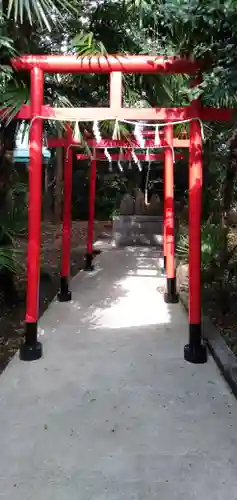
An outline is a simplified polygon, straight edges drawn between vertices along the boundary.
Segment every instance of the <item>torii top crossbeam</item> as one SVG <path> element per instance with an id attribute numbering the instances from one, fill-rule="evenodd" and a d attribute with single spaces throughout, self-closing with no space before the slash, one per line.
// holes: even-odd
<path id="1" fill-rule="evenodd" d="M 46 72 L 53 73 L 109 73 L 113 72 L 132 73 L 156 73 L 179 74 L 194 74 L 201 69 L 201 64 L 197 61 L 189 60 L 171 56 L 164 57 L 160 56 L 140 55 L 128 55 L 122 56 L 118 55 L 98 56 L 91 56 L 79 57 L 75 55 L 27 55 L 25 56 L 17 57 L 12 60 L 12 64 L 15 69 L 29 71 L 34 68 L 37 67 Z"/>
<path id="2" fill-rule="evenodd" d="M 202 62 L 190 59 L 171 56 L 129 55 L 88 56 L 80 57 L 73 55 L 26 55 L 13 58 L 10 63 L 17 71 L 27 71 L 31 72 L 35 70 L 48 73 L 68 73 L 89 74 L 93 73 L 100 74 L 105 73 L 110 74 L 110 107 L 98 107 L 96 113 L 98 120 L 118 119 L 160 121 L 190 120 L 197 116 L 196 110 L 192 107 L 152 108 L 128 108 L 122 106 L 122 73 L 187 74 L 194 77 L 202 71 Z M 52 119 L 57 117 L 64 121 L 89 121 L 93 121 L 95 114 L 94 108 L 87 107 L 83 108 L 56 108 L 46 105 L 42 102 L 40 113 L 44 119 Z M 203 107 L 199 112 L 200 120 L 222 121 L 231 120 L 233 116 L 232 109 L 219 109 Z M 31 106 L 23 105 L 17 114 L 15 118 L 29 120 L 32 116 Z"/>

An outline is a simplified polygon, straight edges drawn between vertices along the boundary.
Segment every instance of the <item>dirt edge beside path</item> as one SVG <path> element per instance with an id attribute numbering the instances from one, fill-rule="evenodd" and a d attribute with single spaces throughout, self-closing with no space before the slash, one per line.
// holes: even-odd
<path id="1" fill-rule="evenodd" d="M 42 223 L 42 230 L 41 259 L 41 274 L 39 294 L 39 312 L 41 316 L 55 296 L 59 287 L 60 277 L 61 255 L 61 229 L 50 223 Z M 0 296 L 0 373 L 2 372 L 18 349 L 24 334 L 25 305 L 26 291 L 26 278 L 25 273 L 17 276 L 17 286 L 20 301 L 17 306 L 9 308 L 4 303 Z M 72 225 L 71 266 L 71 277 L 75 276 L 83 267 L 86 248 L 87 230 L 87 221 L 74 221 Z M 94 239 L 95 241 L 104 234 L 111 235 L 111 224 L 106 221 L 99 221 L 95 223 Z M 27 244 L 27 238 L 20 238 L 17 243 L 17 247 L 22 251 L 22 260 L 26 260 Z"/>

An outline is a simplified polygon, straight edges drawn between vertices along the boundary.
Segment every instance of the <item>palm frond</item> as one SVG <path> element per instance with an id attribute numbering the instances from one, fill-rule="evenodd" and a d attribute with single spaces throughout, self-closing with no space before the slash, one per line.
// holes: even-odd
<path id="1" fill-rule="evenodd" d="M 93 32 L 87 32 L 81 31 L 80 33 L 75 36 L 71 42 L 71 48 L 76 52 L 78 56 L 86 56 L 99 55 L 103 55 L 107 54 L 106 48 L 102 42 L 95 39 Z"/>
<path id="2" fill-rule="evenodd" d="M 26 16 L 31 25 L 32 25 L 35 18 L 40 26 L 43 27 L 45 26 L 48 31 L 51 31 L 51 25 L 59 22 L 65 12 L 71 13 L 78 14 L 78 9 L 79 3 L 75 0 L 72 1 L 68 0 L 22 0 L 8 0 L 8 6 L 7 15 L 9 19 L 12 15 L 14 17 L 15 23 L 19 22 L 22 24 Z M 50 17 L 52 21 L 49 21 L 49 12 L 51 13 Z"/>
<path id="3" fill-rule="evenodd" d="M 13 80 L 12 82 L 8 84 L 1 94 L 0 97 L 0 111 L 2 111 L 1 120 L 7 120 L 7 124 L 11 121 L 23 105 L 29 102 L 29 88 L 22 82 L 18 82 L 17 80 Z"/>

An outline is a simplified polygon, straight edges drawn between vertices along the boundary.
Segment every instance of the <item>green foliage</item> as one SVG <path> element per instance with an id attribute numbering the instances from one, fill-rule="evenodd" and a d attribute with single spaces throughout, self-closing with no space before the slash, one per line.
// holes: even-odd
<path id="1" fill-rule="evenodd" d="M 47 0 L 47 2 L 44 0 L 9 0 L 7 14 L 8 18 L 13 17 L 15 23 L 19 22 L 22 25 L 26 17 L 31 25 L 33 25 L 35 21 L 41 27 L 45 26 L 49 32 L 51 30 L 51 25 L 57 23 L 62 17 L 63 13 L 68 12 L 72 12 L 77 13 L 78 2 L 76 0 L 72 1 L 68 0 Z M 49 12 L 51 12 L 50 21 L 49 20 Z"/>
<path id="2" fill-rule="evenodd" d="M 6 120 L 6 125 L 12 120 L 23 104 L 29 103 L 29 88 L 21 81 L 13 80 L 6 86 L 4 86 L 3 91 L 0 96 L 0 109 L 5 110 L 1 117 L 1 121 Z"/>
<path id="3" fill-rule="evenodd" d="M 27 227 L 27 215 L 26 192 L 26 186 L 21 183 L 17 182 L 12 192 L 12 201 L 10 206 L 7 211 L 2 212 L 0 215 L 0 271 L 6 269 L 15 275 L 19 270 L 23 270 L 24 266 L 21 260 L 22 255 L 21 251 L 16 248 L 16 238 L 26 233 Z"/>
<path id="4" fill-rule="evenodd" d="M 189 253 L 189 244 L 188 233 L 183 231 L 180 231 L 177 242 L 176 247 L 176 254 L 179 260 L 184 263 L 188 263 Z"/>
<path id="5" fill-rule="evenodd" d="M 16 237 L 21 235 L 25 233 L 27 228 L 27 212 L 26 207 L 19 206 L 14 204 L 3 216 L 0 216 L 0 245 L 6 238 L 13 243 L 14 243 Z"/>
<path id="6" fill-rule="evenodd" d="M 6 270 L 12 273 L 12 274 L 16 274 L 21 268 L 23 271 L 23 266 L 20 262 L 19 257 L 19 251 L 18 253 L 16 249 L 13 250 L 10 246 L 8 247 L 0 248 L 0 272 L 4 270 Z"/>
<path id="7" fill-rule="evenodd" d="M 215 224 L 207 223 L 202 226 L 201 231 L 201 258 L 202 270 L 206 271 L 218 262 L 225 246 L 226 238 L 226 234 L 224 230 L 219 226 Z M 183 229 L 179 235 L 177 244 L 176 249 L 177 257 L 183 262 L 188 263 L 189 249 L 189 239 L 187 231 Z"/>
<path id="8" fill-rule="evenodd" d="M 75 50 L 78 56 L 104 55 L 107 53 L 107 52 L 103 43 L 95 39 L 93 32 L 89 32 L 89 33 L 82 31 L 74 37 L 71 43 L 71 47 Z"/>
<path id="9" fill-rule="evenodd" d="M 226 237 L 226 233 L 221 226 L 209 223 L 207 223 L 202 227 L 201 240 L 201 245 L 202 267 L 204 270 L 209 268 L 214 263 L 220 259 L 220 255 L 225 247 Z"/>

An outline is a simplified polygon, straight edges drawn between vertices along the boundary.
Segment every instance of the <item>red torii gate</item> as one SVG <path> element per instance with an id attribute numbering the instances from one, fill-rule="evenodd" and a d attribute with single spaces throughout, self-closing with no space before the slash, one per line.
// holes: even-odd
<path id="1" fill-rule="evenodd" d="M 84 269 L 89 271 L 94 269 L 92 264 L 93 258 L 93 243 L 95 202 L 97 161 L 109 161 L 105 153 L 99 153 L 95 151 L 91 164 L 90 172 L 89 191 L 88 229 L 87 240 L 87 251 L 85 259 L 85 267 Z M 178 301 L 178 296 L 176 292 L 175 261 L 174 256 L 174 248 L 169 246 L 168 247 L 168 253 L 170 258 L 168 260 L 168 266 L 166 266 L 166 233 L 164 229 L 163 248 L 164 268 L 167 272 L 167 292 L 165 295 L 165 299 L 167 303 L 173 303 Z M 141 153 L 136 153 L 136 156 L 139 161 L 151 162 L 165 160 L 168 158 L 164 151 L 163 153 L 149 153 L 149 157 L 147 159 L 147 154 Z M 110 153 L 111 162 L 117 162 L 125 160 L 131 160 L 132 156 L 131 149 L 122 154 L 120 153 Z M 76 155 L 77 160 L 84 160 L 89 159 L 88 154 L 80 153 Z M 180 160 L 184 159 L 184 155 L 181 153 L 175 153 L 175 160 Z M 163 216 L 168 218 L 167 210 L 164 210 L 166 216 Z M 165 183 L 168 187 L 169 182 Z M 165 164 L 165 170 L 166 168 L 166 162 Z M 169 284 L 173 282 L 171 286 Z M 173 241 L 173 234 L 172 239 Z"/>
<path id="2" fill-rule="evenodd" d="M 71 127 L 67 124 L 65 137 L 59 138 L 50 137 L 47 141 L 47 147 L 51 148 L 60 147 L 64 147 L 64 200 L 63 221 L 62 244 L 62 259 L 60 292 L 58 294 L 58 299 L 62 302 L 71 301 L 71 293 L 69 289 L 70 263 L 71 216 L 72 178 L 72 157 L 69 151 L 72 147 L 80 147 L 81 143 L 73 138 Z M 85 265 L 84 270 L 89 271 L 93 271 L 93 244 L 94 224 L 95 194 L 97 162 L 103 160 L 108 161 L 108 157 L 102 152 L 98 152 L 98 150 L 110 148 L 125 148 L 127 152 L 113 153 L 109 154 L 111 161 L 128 160 L 132 158 L 132 151 L 140 146 L 132 134 L 122 140 L 108 139 L 103 139 L 99 142 L 94 141 L 96 140 L 86 131 L 87 142 L 93 149 L 90 155 L 83 153 L 76 154 L 78 160 L 91 159 L 89 190 L 89 210 L 87 242 L 87 251 L 85 257 Z M 173 303 L 178 302 L 178 296 L 176 292 L 175 260 L 174 255 L 174 235 L 171 228 L 170 240 L 170 246 L 166 241 L 166 232 L 164 228 L 163 254 L 164 256 L 164 268 L 166 269 L 167 281 L 167 292 L 164 297 L 167 303 Z M 165 172 L 169 167 L 168 162 L 170 157 L 165 152 L 165 148 L 169 148 L 167 141 L 163 138 L 159 137 L 160 147 L 164 149 L 162 153 L 140 153 L 136 153 L 137 160 L 142 161 L 152 161 L 165 160 Z M 171 220 L 169 224 L 172 229 L 173 213 L 173 205 L 169 211 L 169 204 L 165 195 L 164 217 L 165 221 Z M 154 144 L 154 132 L 149 130 L 143 134 L 147 139 L 145 143 L 147 149 L 159 147 Z M 173 139 L 173 146 L 181 148 L 185 147 L 189 148 L 189 140 L 183 139 Z M 173 198 L 173 171 L 166 182 L 167 188 L 164 192 L 171 190 Z M 183 153 L 172 153 L 173 159 L 180 160 L 184 158 Z"/>
<path id="3" fill-rule="evenodd" d="M 174 218 L 173 201 L 170 208 L 167 193 L 172 193 L 172 200 L 174 196 L 173 183 L 173 159 L 183 159 L 183 154 L 179 153 L 174 154 L 165 138 L 159 137 L 160 147 L 164 149 L 163 154 L 159 153 L 154 154 L 148 153 L 149 159 L 147 159 L 147 154 L 142 153 L 136 154 L 138 160 L 145 161 L 165 160 L 165 177 L 168 176 L 166 184 L 164 210 L 164 233 L 163 244 L 164 266 L 166 273 L 166 285 L 167 291 L 164 296 L 166 303 L 174 303 L 178 302 L 178 296 L 176 292 L 176 284 L 174 238 L 174 227 L 173 229 Z M 64 161 L 65 165 L 64 172 L 65 185 L 64 190 L 63 231 L 62 240 L 62 251 L 61 288 L 57 298 L 61 301 L 67 301 L 71 300 L 71 293 L 68 285 L 70 273 L 70 239 L 71 217 L 71 207 L 72 161 L 72 157 L 68 160 L 68 153 L 70 148 L 74 147 L 78 147 L 82 144 L 73 138 L 71 127 L 67 125 L 67 132 L 64 138 L 49 138 L 47 142 L 48 147 L 64 147 Z M 131 158 L 132 152 L 136 148 L 142 148 L 134 138 L 132 134 L 124 140 L 106 139 L 102 139 L 99 143 L 87 132 L 87 144 L 93 147 L 94 152 L 90 170 L 89 210 L 87 244 L 87 251 L 85 257 L 85 265 L 84 270 L 91 272 L 94 268 L 92 264 L 93 258 L 93 244 L 94 222 L 95 198 L 95 188 L 96 180 L 97 160 L 106 160 L 106 153 L 98 153 L 97 149 L 118 148 L 124 148 L 128 151 L 117 154 L 109 154 L 112 161 L 125 160 Z M 155 136 L 154 131 L 144 131 L 145 143 L 147 149 L 153 149 L 158 147 L 151 138 Z M 189 140 L 181 139 L 173 139 L 173 147 L 189 147 Z M 81 160 L 88 158 L 88 155 L 82 154 L 77 154 L 77 159 Z M 169 149 L 172 156 L 171 163 L 169 166 L 170 154 L 165 148 Z M 169 238 L 166 238 L 166 233 L 169 228 Z M 167 231 L 165 229 L 167 224 Z"/>
<path id="4" fill-rule="evenodd" d="M 20 359 L 25 360 L 34 360 L 42 357 L 42 347 L 37 337 L 39 272 L 40 254 L 41 191 L 42 167 L 42 145 L 43 119 L 60 117 L 65 121 L 87 121 L 115 119 L 161 121 L 190 120 L 189 198 L 189 342 L 184 349 L 185 360 L 195 363 L 205 363 L 207 358 L 206 349 L 202 342 L 201 327 L 201 287 L 200 279 L 201 257 L 201 234 L 200 229 L 201 217 L 202 173 L 202 137 L 200 120 L 229 120 L 232 116 L 231 110 L 206 108 L 201 108 L 199 101 L 194 101 L 189 107 L 165 108 L 130 109 L 122 107 L 122 73 L 181 73 L 196 76 L 201 73 L 202 67 L 200 62 L 176 57 L 136 56 L 101 56 L 85 57 L 52 55 L 48 56 L 28 55 L 12 59 L 12 65 L 16 70 L 31 71 L 31 105 L 22 107 L 16 117 L 20 119 L 32 119 L 30 134 L 29 195 L 28 273 L 25 341 L 20 350 Z M 44 72 L 53 73 L 110 73 L 110 106 L 106 108 L 68 108 L 53 108 L 43 104 Z M 165 208 L 165 226 L 167 261 L 170 256 L 170 267 L 174 266 L 174 225 L 173 202 L 173 162 L 172 147 L 180 147 L 173 138 L 172 122 L 165 126 L 165 139 L 161 139 L 161 147 L 165 148 L 166 179 Z M 65 193 L 71 191 L 72 159 L 72 148 L 69 146 L 66 160 Z M 63 248 L 69 256 L 70 250 L 70 221 L 68 217 L 64 222 Z M 66 289 L 61 288 L 61 293 L 65 292 L 65 298 L 70 299 L 68 287 L 69 267 L 67 263 L 62 275 Z M 70 213 L 69 196 L 64 200 L 64 215 Z M 72 133 L 68 130 L 67 137 L 68 145 L 73 142 Z M 97 142 L 91 138 L 88 142 L 92 148 L 97 147 Z M 92 171 L 96 172 L 95 159 L 92 163 Z M 117 147 L 108 145 L 109 141 L 101 141 L 107 143 L 101 147 Z M 155 143 L 148 139 L 144 147 L 149 147 L 150 142 Z M 169 282 L 172 289 L 174 280 Z"/>
<path id="5" fill-rule="evenodd" d="M 70 239 L 71 217 L 71 205 L 72 161 L 71 152 L 68 159 L 69 150 L 73 147 L 80 147 L 81 143 L 73 138 L 71 127 L 67 125 L 67 131 L 64 138 L 49 138 L 47 141 L 47 147 L 51 148 L 60 147 L 64 147 L 64 200 L 63 223 L 62 250 L 61 289 L 58 295 L 59 301 L 67 301 L 71 300 L 71 293 L 68 286 L 68 279 L 70 275 Z M 98 150 L 110 148 L 124 148 L 127 152 L 114 153 L 110 153 L 111 161 L 128 160 L 132 158 L 132 151 L 137 148 L 142 148 L 131 134 L 127 138 L 122 140 L 110 139 L 102 139 L 99 143 L 87 132 L 87 144 L 95 151 L 90 156 L 91 163 L 90 174 L 88 234 L 87 237 L 87 252 L 85 258 L 85 265 L 84 269 L 88 271 L 92 270 L 93 252 L 94 214 L 97 161 L 108 160 L 104 152 L 99 153 Z M 173 237 L 172 230 L 170 235 L 171 245 L 166 245 L 166 232 L 164 229 L 164 241 L 163 245 L 164 263 L 164 267 L 167 272 L 167 292 L 165 296 L 166 303 L 173 303 L 178 301 L 178 296 L 176 292 L 176 285 Z M 160 148 L 164 148 L 162 153 L 148 153 L 149 159 L 147 157 L 147 153 L 136 153 L 136 156 L 139 161 L 153 161 L 164 160 L 166 173 L 168 169 L 169 156 L 165 148 L 170 149 L 168 143 L 164 138 L 160 137 Z M 158 147 L 154 142 L 154 132 L 148 130 L 144 132 L 146 149 L 154 149 Z M 169 210 L 168 197 L 165 195 L 164 217 L 165 221 L 169 219 L 172 227 L 173 210 L 173 206 Z M 189 140 L 185 139 L 173 139 L 173 147 L 184 148 L 189 148 Z M 170 190 L 173 198 L 173 170 L 171 170 L 171 174 L 167 180 L 165 193 Z M 89 154 L 80 153 L 76 155 L 78 160 L 82 160 L 89 159 Z M 174 158 L 179 161 L 184 158 L 183 153 L 176 153 L 172 159 L 172 166 Z"/>

